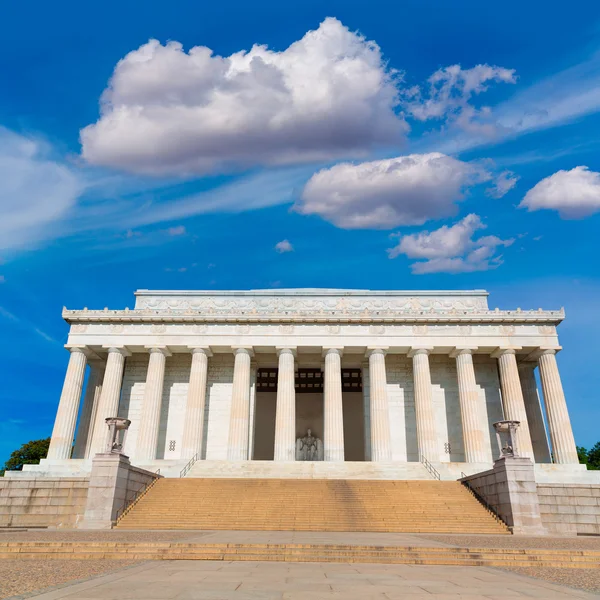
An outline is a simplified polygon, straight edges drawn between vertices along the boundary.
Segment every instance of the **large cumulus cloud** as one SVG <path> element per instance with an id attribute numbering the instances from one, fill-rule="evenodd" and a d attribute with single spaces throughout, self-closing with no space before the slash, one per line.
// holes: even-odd
<path id="1" fill-rule="evenodd" d="M 125 56 L 117 65 L 102 98 L 100 120 L 81 131 L 82 154 L 90 163 L 146 174 L 201 174 L 259 165 L 277 165 L 360 156 L 377 145 L 401 142 L 407 127 L 403 119 L 394 112 L 399 100 L 396 74 L 385 66 L 378 45 L 349 30 L 334 18 L 327 18 L 318 28 L 279 53 L 259 44 L 226 57 L 215 56 L 209 48 L 200 46 L 185 52 L 180 43 L 173 42 L 163 45 L 154 39 Z"/>
<path id="2" fill-rule="evenodd" d="M 301 214 L 316 214 L 339 227 L 347 229 L 371 228 L 376 229 L 387 229 L 409 225 L 421 225 L 431 219 L 439 219 L 456 214 L 456 202 L 462 200 L 466 189 L 479 183 L 492 181 L 495 177 L 489 169 L 479 164 L 462 161 L 440 153 L 415 154 L 357 164 L 341 163 L 318 172 L 307 182 L 295 207 Z M 497 196 L 503 195 L 503 191 L 493 186 Z"/>

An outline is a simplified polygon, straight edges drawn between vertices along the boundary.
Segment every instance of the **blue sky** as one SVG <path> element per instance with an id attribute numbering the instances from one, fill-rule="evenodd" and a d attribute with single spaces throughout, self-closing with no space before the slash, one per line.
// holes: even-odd
<path id="1" fill-rule="evenodd" d="M 600 5 L 582 0 L 570 11 L 557 2 L 328 1 L 228 3 L 170 2 L 108 2 L 99 7 L 80 2 L 3 4 L 0 10 L 0 345 L 1 382 L 0 461 L 25 440 L 50 435 L 67 361 L 61 308 L 132 307 L 134 289 L 220 289 L 286 287 L 343 287 L 385 289 L 489 289 L 492 308 L 565 308 L 568 316 L 559 331 L 563 347 L 559 362 L 578 444 L 590 446 L 600 439 L 597 359 L 600 238 Z"/>

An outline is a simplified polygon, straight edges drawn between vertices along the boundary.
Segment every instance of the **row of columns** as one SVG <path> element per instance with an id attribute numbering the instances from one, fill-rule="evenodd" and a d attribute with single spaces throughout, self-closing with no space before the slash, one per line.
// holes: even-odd
<path id="1" fill-rule="evenodd" d="M 497 357 L 505 418 L 522 422 L 517 435 L 518 452 L 539 462 L 549 462 L 545 428 L 532 363 L 517 364 L 514 349 L 502 349 L 493 354 Z M 81 424 L 73 455 L 82 458 L 105 450 L 107 439 L 106 417 L 117 416 L 126 351 L 122 348 L 109 348 L 104 374 L 93 362 L 82 411 Z M 481 413 L 471 348 L 457 348 L 452 354 L 456 359 L 459 398 L 464 444 L 465 462 L 474 463 L 486 462 L 488 455 L 485 445 L 486 416 Z M 577 454 L 554 350 L 544 350 L 538 360 L 555 463 L 577 464 Z M 48 455 L 49 459 L 70 459 L 87 359 L 84 348 L 73 347 L 62 392 Z M 139 464 L 156 458 L 167 349 L 155 346 L 148 348 L 150 354 L 135 459 Z M 235 347 L 234 368 L 227 458 L 232 461 L 247 460 L 249 455 L 251 347 Z M 295 348 L 278 348 L 278 377 L 274 455 L 275 461 L 293 461 L 295 456 Z M 413 362 L 414 397 L 419 455 L 435 462 L 440 454 L 436 430 L 429 359 L 432 348 L 415 348 L 409 354 Z M 342 348 L 326 348 L 324 352 L 324 460 L 344 461 L 344 451 L 341 364 Z M 392 457 L 390 425 L 384 347 L 368 350 L 370 393 L 371 461 L 390 461 Z M 208 359 L 211 355 L 209 348 L 195 347 L 193 351 L 182 445 L 182 457 L 190 458 L 201 451 L 207 382 Z"/>

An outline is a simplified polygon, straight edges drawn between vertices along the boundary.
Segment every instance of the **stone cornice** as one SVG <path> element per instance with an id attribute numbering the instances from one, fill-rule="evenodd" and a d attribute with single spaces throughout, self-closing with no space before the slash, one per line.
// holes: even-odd
<path id="1" fill-rule="evenodd" d="M 263 323 L 267 324 L 278 323 L 339 323 L 360 324 L 383 323 L 464 323 L 529 323 L 557 325 L 565 318 L 564 310 L 552 311 L 533 310 L 529 311 L 518 310 L 508 311 L 464 311 L 452 310 L 444 311 L 428 310 L 411 312 L 407 311 L 357 311 L 353 314 L 340 311 L 332 311 L 328 314 L 322 312 L 310 314 L 295 313 L 290 315 L 283 311 L 279 314 L 237 314 L 226 311 L 203 314 L 190 310 L 94 310 L 69 310 L 65 308 L 62 315 L 67 323 L 185 323 Z"/>

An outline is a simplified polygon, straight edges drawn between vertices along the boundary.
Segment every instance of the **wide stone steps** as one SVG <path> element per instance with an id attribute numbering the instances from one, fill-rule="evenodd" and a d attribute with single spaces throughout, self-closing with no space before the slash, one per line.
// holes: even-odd
<path id="1" fill-rule="evenodd" d="M 247 479 L 199 479 L 160 479 L 119 521 L 116 527 L 132 529 L 169 529 L 327 531 L 421 532 L 508 533 L 507 528 L 490 513 L 458 482 L 423 481 Z"/>
<path id="2" fill-rule="evenodd" d="M 0 558 L 19 559 L 117 559 L 140 560 L 197 560 L 262 561 L 356 563 L 481 566 L 553 567 L 558 568 L 600 568 L 600 552 L 592 551 L 442 547 L 417 547 L 316 544 L 223 544 L 116 542 L 1 542 L 0 547 Z"/>

